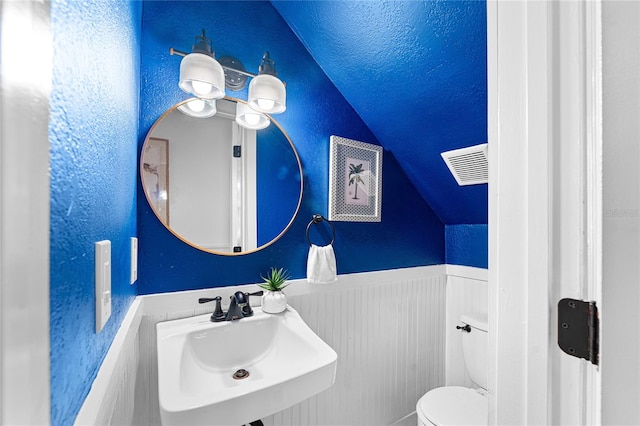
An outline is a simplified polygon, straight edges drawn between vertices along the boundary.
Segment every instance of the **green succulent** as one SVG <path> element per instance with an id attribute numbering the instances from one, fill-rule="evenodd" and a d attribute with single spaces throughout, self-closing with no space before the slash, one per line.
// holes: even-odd
<path id="1" fill-rule="evenodd" d="M 287 271 L 282 268 L 278 269 L 272 266 L 269 272 L 266 277 L 261 275 L 261 277 L 265 282 L 257 285 L 265 290 L 272 291 L 280 291 L 284 289 L 289 284 L 285 284 L 290 277 Z"/>

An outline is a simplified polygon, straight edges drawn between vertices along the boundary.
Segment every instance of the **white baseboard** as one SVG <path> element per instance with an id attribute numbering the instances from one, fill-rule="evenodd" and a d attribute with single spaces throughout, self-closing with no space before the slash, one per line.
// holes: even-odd
<path id="1" fill-rule="evenodd" d="M 418 423 L 417 413 L 414 411 L 393 423 L 389 426 L 416 426 Z"/>

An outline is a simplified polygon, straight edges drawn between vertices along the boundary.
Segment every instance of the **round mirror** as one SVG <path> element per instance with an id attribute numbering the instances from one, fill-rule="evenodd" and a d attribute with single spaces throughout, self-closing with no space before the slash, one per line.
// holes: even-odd
<path id="1" fill-rule="evenodd" d="M 277 122 L 267 115 L 271 122 L 265 129 L 251 130 L 236 124 L 236 108 L 246 102 L 237 99 L 225 98 L 205 107 L 214 111 L 212 116 L 201 112 L 200 104 L 194 105 L 202 117 L 196 117 L 186 109 L 193 98 L 173 106 L 155 122 L 145 140 L 140 161 L 141 180 L 145 195 L 155 214 L 168 230 L 185 242 L 201 250 L 222 255 L 234 255 L 250 253 L 268 246 L 281 237 L 291 225 L 300 207 L 303 190 L 302 168 L 298 154 L 288 135 Z"/>

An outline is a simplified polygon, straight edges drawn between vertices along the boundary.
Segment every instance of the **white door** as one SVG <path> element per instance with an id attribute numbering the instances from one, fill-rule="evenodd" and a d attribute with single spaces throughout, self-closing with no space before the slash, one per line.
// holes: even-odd
<path id="1" fill-rule="evenodd" d="M 49 424 L 50 418 L 49 340 L 49 142 L 48 136 L 49 98 L 51 79 L 51 33 L 49 27 L 50 6 L 48 2 L 0 2 L 0 266 L 0 424 Z M 38 46 L 36 54 L 27 54 L 24 46 Z"/>
<path id="2" fill-rule="evenodd" d="M 563 298 L 594 300 L 601 306 L 602 260 L 602 114 L 600 1 L 550 2 L 490 2 L 488 6 L 489 159 L 490 169 L 489 196 L 489 295 L 490 351 L 489 358 L 490 424 L 560 424 L 564 425 L 601 423 L 600 369 L 588 362 L 562 353 L 557 344 L 557 302 Z"/>

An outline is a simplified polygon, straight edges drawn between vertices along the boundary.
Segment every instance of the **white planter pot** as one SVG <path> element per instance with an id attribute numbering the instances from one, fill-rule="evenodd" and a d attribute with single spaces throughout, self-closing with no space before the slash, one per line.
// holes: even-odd
<path id="1" fill-rule="evenodd" d="M 282 312 L 286 309 L 287 305 L 287 298 L 285 294 L 281 291 L 265 291 L 262 297 L 262 308 L 263 312 L 268 313 L 278 313 Z"/>

